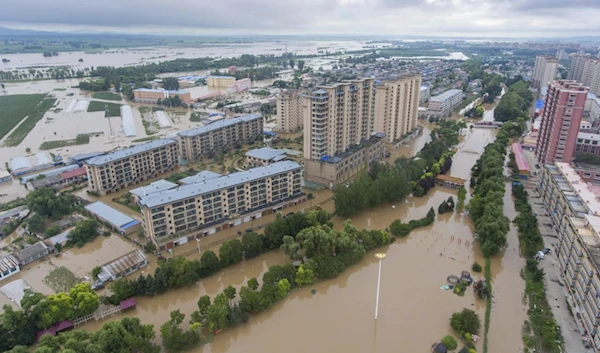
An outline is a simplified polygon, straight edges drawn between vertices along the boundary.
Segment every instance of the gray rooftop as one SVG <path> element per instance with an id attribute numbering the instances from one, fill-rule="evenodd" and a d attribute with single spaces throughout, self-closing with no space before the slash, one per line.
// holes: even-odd
<path id="1" fill-rule="evenodd" d="M 458 89 L 450 89 L 440 94 L 430 98 L 430 102 L 433 101 L 444 101 L 449 98 L 459 94 L 463 94 L 463 91 Z"/>
<path id="2" fill-rule="evenodd" d="M 37 256 L 42 253 L 46 251 L 48 247 L 42 242 L 40 241 L 13 254 L 20 262 L 26 261 L 28 259 L 32 257 Z"/>
<path id="3" fill-rule="evenodd" d="M 245 155 L 251 157 L 269 161 L 272 160 L 282 160 L 280 159 L 285 158 L 286 150 L 280 150 L 267 147 L 256 149 L 248 151 Z M 282 158 L 276 158 L 281 156 Z"/>
<path id="4" fill-rule="evenodd" d="M 173 139 L 160 139 L 142 144 L 119 150 L 105 155 L 92 158 L 86 161 L 86 164 L 91 165 L 103 165 L 107 163 L 112 162 L 141 153 L 147 151 L 172 144 L 177 144 L 177 141 Z"/>
<path id="5" fill-rule="evenodd" d="M 246 122 L 258 119 L 262 119 L 262 116 L 257 114 L 248 115 L 236 118 L 224 119 L 216 121 L 210 124 L 205 126 L 201 126 L 190 130 L 183 131 L 178 133 L 179 136 L 190 137 L 197 136 L 209 132 L 216 130 L 239 123 Z"/>
<path id="6" fill-rule="evenodd" d="M 86 153 L 78 154 L 71 156 L 70 159 L 75 162 L 79 162 L 84 161 L 91 158 L 103 155 L 106 152 L 89 152 L 91 153 Z"/>
<path id="7" fill-rule="evenodd" d="M 194 184 L 204 182 L 210 179 L 212 179 L 217 178 L 222 176 L 221 174 L 208 170 L 204 170 L 192 176 L 180 179 L 179 182 L 182 184 Z"/>
<path id="8" fill-rule="evenodd" d="M 121 212 L 99 201 L 85 206 L 85 209 L 99 217 L 115 226 L 115 227 L 120 228 L 123 226 L 136 220 Z"/>
<path id="9" fill-rule="evenodd" d="M 173 183 L 163 179 L 162 179 L 149 184 L 132 190 L 129 192 L 139 197 L 141 197 L 152 194 L 160 192 L 174 188 L 178 186 L 176 183 Z"/>
<path id="10" fill-rule="evenodd" d="M 298 163 L 290 161 L 283 161 L 264 166 L 250 169 L 246 171 L 234 173 L 217 178 L 208 180 L 202 183 L 184 185 L 178 188 L 155 195 L 150 195 L 139 200 L 139 205 L 151 208 L 196 196 L 252 181 L 261 179 L 265 177 L 291 171 L 297 169 L 302 169 Z"/>
<path id="11" fill-rule="evenodd" d="M 132 267 L 140 264 L 148 260 L 147 259 L 143 252 L 139 248 L 122 256 L 107 264 L 102 266 L 102 269 L 108 272 L 115 277 L 125 272 Z"/>

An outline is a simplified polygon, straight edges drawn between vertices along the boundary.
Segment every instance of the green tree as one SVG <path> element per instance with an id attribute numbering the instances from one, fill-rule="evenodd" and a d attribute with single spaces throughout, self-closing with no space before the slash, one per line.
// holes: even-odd
<path id="1" fill-rule="evenodd" d="M 202 277 L 206 277 L 216 272 L 221 268 L 219 259 L 213 251 L 207 249 L 202 255 L 200 260 L 202 273 Z"/>
<path id="2" fill-rule="evenodd" d="M 47 238 L 51 237 L 60 233 L 61 230 L 59 226 L 55 225 L 53 225 L 46 229 L 46 230 L 44 233 L 44 237 Z"/>
<path id="3" fill-rule="evenodd" d="M 69 290 L 69 295 L 72 299 L 74 308 L 74 318 L 88 315 L 94 312 L 98 308 L 100 304 L 99 299 L 97 294 L 93 291 L 88 283 L 79 283 Z"/>
<path id="4" fill-rule="evenodd" d="M 259 286 L 258 282 L 256 278 L 250 278 L 252 279 L 248 280 L 248 287 L 253 290 L 257 290 Z"/>
<path id="5" fill-rule="evenodd" d="M 41 233 L 44 231 L 45 227 L 44 221 L 42 217 L 38 214 L 35 214 L 29 218 L 28 223 L 28 230 L 31 232 L 37 233 Z"/>
<path id="6" fill-rule="evenodd" d="M 298 66 L 298 70 L 302 72 L 304 68 L 305 64 L 305 61 L 303 60 L 299 60 L 298 63 L 297 68 Z"/>
<path id="7" fill-rule="evenodd" d="M 241 261 L 243 257 L 243 248 L 242 244 L 239 240 L 235 239 L 233 240 L 224 242 L 221 246 L 219 250 L 219 256 L 222 267 L 227 267 L 231 265 Z"/>
<path id="8" fill-rule="evenodd" d="M 242 238 L 242 246 L 245 257 L 247 259 L 253 258 L 257 256 L 262 253 L 263 249 L 263 236 L 254 232 L 245 233 Z"/>
<path id="9" fill-rule="evenodd" d="M 289 236 L 283 236 L 283 243 L 280 248 L 285 252 L 285 254 L 289 256 L 292 261 L 299 261 L 303 259 L 304 254 L 301 246 L 293 237 Z"/>
<path id="10" fill-rule="evenodd" d="M 225 294 L 221 293 L 215 297 L 212 305 L 208 308 L 207 313 L 207 319 L 208 329 L 212 331 L 217 330 L 221 330 L 228 327 L 230 310 L 229 302 Z"/>
<path id="11" fill-rule="evenodd" d="M 178 79 L 175 77 L 167 77 L 162 79 L 163 88 L 167 90 L 178 90 L 180 86 L 179 83 Z"/>
<path id="12" fill-rule="evenodd" d="M 234 299 L 236 295 L 236 289 L 232 286 L 230 285 L 224 289 L 223 292 L 225 295 L 229 300 L 230 301 Z"/>
<path id="13" fill-rule="evenodd" d="M 99 223 L 94 219 L 87 219 L 77 223 L 76 227 L 71 231 L 67 234 L 68 244 L 74 244 L 81 247 L 86 243 L 92 240 L 99 235 L 98 234 Z"/>
<path id="14" fill-rule="evenodd" d="M 461 312 L 457 312 L 453 313 L 450 320 L 450 324 L 453 329 L 457 332 L 461 334 L 467 333 L 474 334 L 478 334 L 481 327 L 481 323 L 479 317 L 476 312 L 472 310 L 464 308 Z"/>
<path id="15" fill-rule="evenodd" d="M 300 265 L 298 269 L 296 274 L 295 281 L 298 286 L 302 286 L 307 285 L 313 283 L 314 274 L 311 268 L 304 268 L 304 265 Z"/>
<path id="16" fill-rule="evenodd" d="M 282 279 L 278 282 L 277 286 L 278 290 L 278 297 L 281 298 L 282 298 L 288 295 L 291 289 L 291 285 L 288 279 Z"/>
<path id="17" fill-rule="evenodd" d="M 186 314 L 183 314 L 178 310 L 170 312 L 170 320 L 161 325 L 160 331 L 163 345 L 166 351 L 170 353 L 178 353 L 186 351 L 197 345 L 201 339 L 198 331 L 194 330 L 184 331 L 180 326 Z"/>
<path id="18" fill-rule="evenodd" d="M 97 278 L 98 275 L 102 272 L 102 268 L 99 266 L 95 266 L 92 270 L 92 276 L 93 278 Z"/>

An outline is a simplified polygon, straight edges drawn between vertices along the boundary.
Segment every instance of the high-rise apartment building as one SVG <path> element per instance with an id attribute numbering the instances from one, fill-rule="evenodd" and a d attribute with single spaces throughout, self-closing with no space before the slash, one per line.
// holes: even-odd
<path id="1" fill-rule="evenodd" d="M 385 138 L 387 142 L 392 143 L 413 130 L 417 124 L 419 101 L 419 93 L 421 89 L 421 75 L 408 75 L 391 81 L 385 81 L 382 85 L 376 86 L 375 102 L 374 131 L 385 133 Z"/>
<path id="2" fill-rule="evenodd" d="M 590 92 L 596 95 L 600 95 L 600 58 L 593 57 L 589 55 L 575 55 L 572 60 L 571 66 L 567 77 L 569 80 L 573 80 L 579 82 L 588 87 Z"/>
<path id="3" fill-rule="evenodd" d="M 532 80 L 532 88 L 538 89 L 545 86 L 556 78 L 556 74 L 558 62 L 557 58 L 549 56 L 537 56 L 536 58 Z"/>
<path id="4" fill-rule="evenodd" d="M 181 153 L 182 157 L 189 161 L 195 161 L 203 157 L 219 153 L 227 149 L 232 149 L 234 146 L 243 144 L 261 137 L 263 132 L 263 118 L 259 115 L 248 115 L 237 118 L 233 118 L 220 120 L 207 125 L 184 131 L 178 133 Z"/>
<path id="5" fill-rule="evenodd" d="M 584 55 L 574 55 L 571 61 L 571 65 L 567 77 L 568 80 L 574 80 L 580 82 L 583 76 L 584 69 L 585 63 L 589 57 Z"/>
<path id="6" fill-rule="evenodd" d="M 277 129 L 282 132 L 289 133 L 302 130 L 303 126 L 303 99 L 300 91 L 294 90 L 288 90 L 280 93 L 277 98 L 276 108 L 277 112 Z"/>
<path id="7" fill-rule="evenodd" d="M 344 81 L 335 84 L 319 86 L 314 90 L 303 96 L 304 104 L 303 110 L 304 120 L 304 158 L 310 160 L 319 160 L 323 157 L 336 155 L 345 151 L 350 147 L 358 144 L 362 141 L 370 138 L 373 127 L 375 89 L 373 78 L 362 78 L 354 80 Z"/>
<path id="8" fill-rule="evenodd" d="M 138 184 L 142 181 L 155 177 L 161 174 L 178 168 L 179 150 L 177 141 L 173 139 L 161 139 L 138 145 L 89 159 L 85 162 L 88 179 L 88 187 L 90 191 L 105 195 L 122 189 L 129 186 Z"/>
<path id="9" fill-rule="evenodd" d="M 558 50 L 556 56 L 559 61 L 563 61 L 568 60 L 569 57 L 565 49 L 564 48 L 560 48 L 562 49 Z"/>
<path id="10" fill-rule="evenodd" d="M 244 171 L 210 179 L 205 181 L 182 186 L 176 189 L 169 190 L 142 197 L 138 203 L 141 209 L 142 223 L 146 237 L 153 241 L 157 246 L 164 240 L 168 240 L 168 235 L 179 233 L 184 233 L 211 226 L 215 226 L 225 221 L 230 222 L 229 227 L 249 221 L 251 216 L 247 215 L 268 207 L 270 211 L 283 208 L 285 203 L 293 202 L 302 196 L 301 184 L 302 180 L 302 166 L 295 162 L 284 161 Z M 201 235 L 207 235 L 215 232 L 215 228 L 204 231 Z"/>
<path id="11" fill-rule="evenodd" d="M 569 163 L 574 155 L 580 125 L 585 106 L 588 90 L 588 88 L 572 80 L 561 80 L 553 82 L 549 85 L 542 117 L 536 151 L 536 157 L 540 163 L 564 162 Z"/>

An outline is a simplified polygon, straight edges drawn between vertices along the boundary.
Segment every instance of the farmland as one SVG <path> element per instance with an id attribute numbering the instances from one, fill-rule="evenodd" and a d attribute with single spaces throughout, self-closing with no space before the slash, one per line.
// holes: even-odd
<path id="1" fill-rule="evenodd" d="M 105 111 L 105 106 L 108 106 L 109 116 L 114 117 L 120 116 L 120 110 L 121 104 L 112 103 L 108 103 L 96 101 L 91 101 L 88 107 L 87 112 L 90 112 Z"/>
<path id="2" fill-rule="evenodd" d="M 46 94 L 33 94 L 29 95 L 16 95 L 0 96 L 0 138 L 2 138 L 8 134 L 13 128 L 27 116 L 35 112 L 36 110 L 36 106 L 41 102 L 45 95 Z"/>
<path id="3" fill-rule="evenodd" d="M 108 92 L 95 92 L 92 96 L 93 98 L 98 99 L 106 100 L 121 101 L 122 99 L 120 95 L 114 93 Z"/>
<path id="4" fill-rule="evenodd" d="M 41 120 L 45 113 L 53 106 L 57 99 L 43 99 L 44 95 L 26 95 L 24 99 L 30 103 L 24 103 L 18 111 L 14 113 L 16 115 L 7 115 L 6 111 L 2 109 L 3 106 L 0 102 L 0 118 L 3 123 L 0 126 L 1 136 L 5 135 L 26 116 L 28 117 L 14 129 L 6 139 L 3 145 L 6 146 L 18 146 L 33 129 L 37 123 Z M 11 104 L 10 102 L 12 98 L 15 103 L 14 97 L 23 97 L 21 96 L 6 96 L 1 98 L 8 98 L 9 100 L 8 110 L 10 111 Z M 6 126 L 10 124 L 10 127 Z M 10 123 L 5 123 L 5 121 Z"/>
<path id="5" fill-rule="evenodd" d="M 64 140 L 44 141 L 40 146 L 40 150 L 48 150 L 56 148 L 79 145 L 89 144 L 90 140 L 89 135 L 79 135 L 74 139 Z"/>

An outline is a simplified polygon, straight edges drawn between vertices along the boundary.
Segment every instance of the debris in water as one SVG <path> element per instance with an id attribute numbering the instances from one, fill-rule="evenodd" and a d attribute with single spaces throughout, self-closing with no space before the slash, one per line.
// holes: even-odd
<path id="1" fill-rule="evenodd" d="M 316 294 L 316 290 L 314 289 L 312 289 L 311 292 L 314 296 Z"/>

